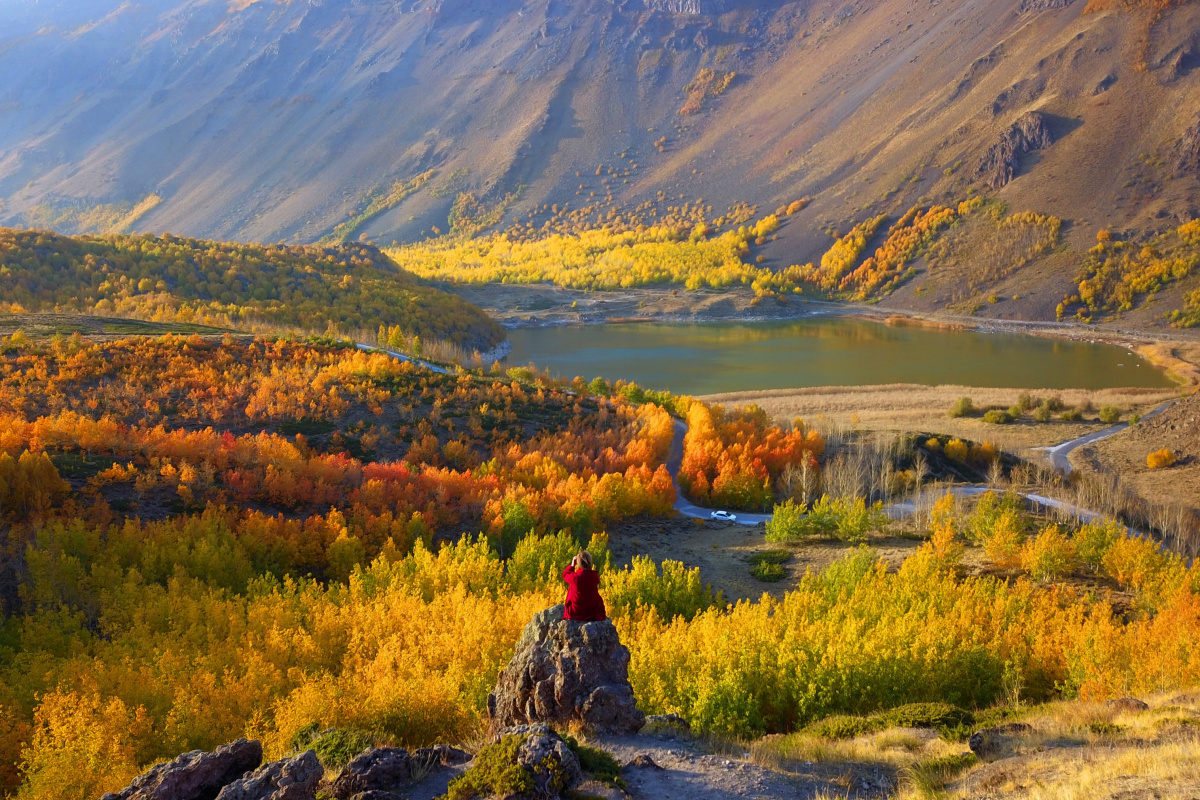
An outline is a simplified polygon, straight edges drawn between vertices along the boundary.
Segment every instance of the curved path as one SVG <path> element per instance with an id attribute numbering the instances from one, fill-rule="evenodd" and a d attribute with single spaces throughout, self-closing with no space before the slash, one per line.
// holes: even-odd
<path id="1" fill-rule="evenodd" d="M 449 370 L 427 362 L 416 359 L 401 353 L 362 343 L 357 343 L 356 347 L 360 350 L 368 352 L 379 352 L 384 353 L 398 360 L 412 363 L 430 370 L 436 373 L 446 375 L 451 374 Z"/>
<path id="2" fill-rule="evenodd" d="M 683 440 L 687 432 L 687 424 L 675 419 L 675 435 L 672 441 L 666 465 L 672 477 L 677 496 L 674 507 L 681 515 L 698 519 L 710 519 L 713 510 L 697 506 L 685 499 L 678 481 L 684 450 Z M 1128 423 L 1122 423 L 1100 431 L 1063 443 L 1052 448 L 1045 448 L 1055 466 L 1065 464 L 1067 473 L 1071 468 L 1066 455 L 1078 447 L 1115 435 L 1129 427 Z M 1105 515 L 1059 500 L 1031 493 L 1018 493 L 1024 498 L 1040 508 L 1056 510 L 1070 514 L 1085 523 L 1106 519 Z M 917 497 L 885 506 L 884 511 L 891 519 L 899 519 L 917 513 Z M 990 486 L 979 484 L 947 487 L 946 491 L 957 497 L 974 497 L 994 490 Z M 736 512 L 736 523 L 751 526 L 768 522 L 774 515 Z M 1162 412 L 1173 403 L 1168 402 L 1147 415 L 1147 419 Z"/>
<path id="3" fill-rule="evenodd" d="M 1034 448 L 1046 452 L 1051 464 L 1068 475 L 1074 470 L 1069 460 L 1069 454 L 1076 449 L 1111 437 L 1125 430 L 1131 426 L 1128 422 L 1122 422 L 1096 432 L 1047 448 Z M 1149 419 L 1163 412 L 1171 406 L 1175 401 L 1169 401 L 1149 412 L 1142 420 Z"/>

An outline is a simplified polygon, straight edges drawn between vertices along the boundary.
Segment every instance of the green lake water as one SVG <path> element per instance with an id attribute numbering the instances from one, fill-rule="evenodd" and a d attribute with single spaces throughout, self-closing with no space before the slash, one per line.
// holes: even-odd
<path id="1" fill-rule="evenodd" d="M 695 395 L 737 391 L 821 386 L 902 383 L 1048 389 L 1134 387 L 1168 387 L 1173 385 L 1163 372 L 1127 350 L 1117 346 L 1009 334 L 896 327 L 859 319 L 818 317 L 801 320 L 746 323 L 669 324 L 639 323 L 514 329 L 509 333 L 513 349 L 506 363 L 515 366 L 532 362 L 558 376 L 632 380 L 644 387 Z"/>

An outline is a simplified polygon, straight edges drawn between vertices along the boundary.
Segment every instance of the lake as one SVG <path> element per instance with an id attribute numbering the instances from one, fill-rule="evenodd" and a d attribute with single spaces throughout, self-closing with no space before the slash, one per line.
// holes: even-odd
<path id="1" fill-rule="evenodd" d="M 817 317 L 789 321 L 685 324 L 631 323 L 567 327 L 523 328 L 509 331 L 513 349 L 506 364 L 520 365 L 532 362 L 558 376 L 632 380 L 644 387 L 694 395 L 738 391 L 822 386 L 902 383 L 1042 389 L 1137 387 L 1172 387 L 1165 373 L 1122 347 L 1013 334 L 947 330 L 889 325 L 856 318 Z"/>

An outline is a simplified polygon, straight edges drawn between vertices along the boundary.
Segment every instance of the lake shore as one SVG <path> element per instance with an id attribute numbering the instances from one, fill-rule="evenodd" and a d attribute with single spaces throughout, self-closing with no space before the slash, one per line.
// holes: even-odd
<path id="1" fill-rule="evenodd" d="M 1082 323 L 977 317 L 940 312 L 932 313 L 878 305 L 830 302 L 797 297 L 758 300 L 748 287 L 734 287 L 723 291 L 646 288 L 593 292 L 542 285 L 504 285 L 470 286 L 452 286 L 455 293 L 480 306 L 509 330 L 566 326 L 585 326 L 640 322 L 663 324 L 735 322 L 743 323 L 845 317 L 859 318 L 893 326 L 1025 335 L 1073 341 L 1113 344 L 1134 351 L 1166 372 L 1183 387 L 1200 387 L 1200 331 L 1130 328 L 1113 321 L 1092 325 Z"/>

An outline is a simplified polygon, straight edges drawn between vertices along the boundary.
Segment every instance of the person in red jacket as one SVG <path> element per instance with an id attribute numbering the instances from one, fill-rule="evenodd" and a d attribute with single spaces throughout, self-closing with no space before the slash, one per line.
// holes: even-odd
<path id="1" fill-rule="evenodd" d="M 594 569 L 592 556 L 586 551 L 581 551 L 563 571 L 562 578 L 569 585 L 565 606 L 564 618 L 579 621 L 601 621 L 607 618 L 604 602 L 598 591 L 599 581 L 599 572 Z"/>

